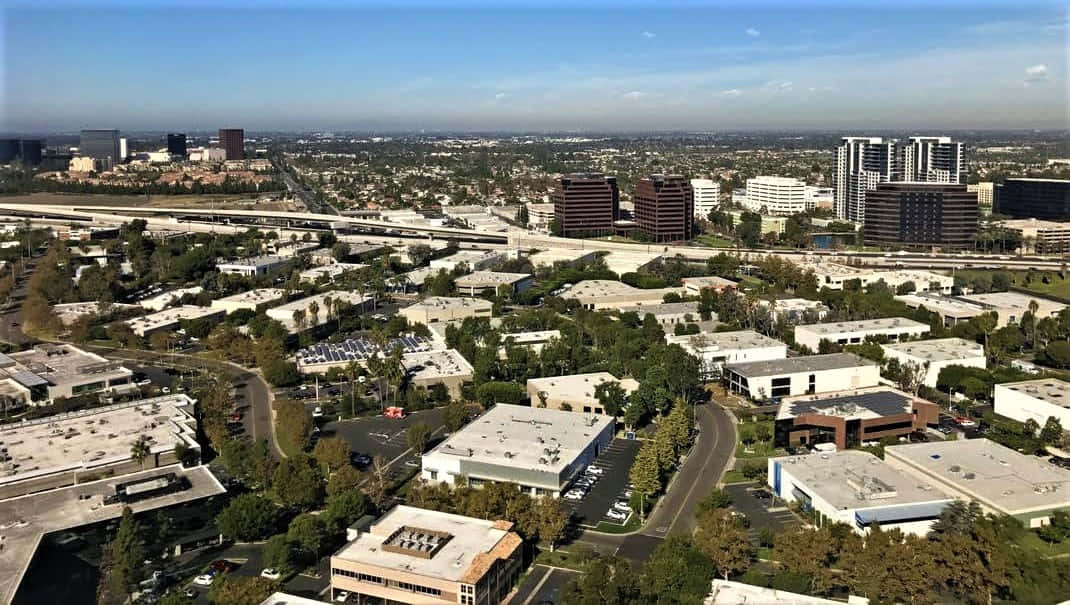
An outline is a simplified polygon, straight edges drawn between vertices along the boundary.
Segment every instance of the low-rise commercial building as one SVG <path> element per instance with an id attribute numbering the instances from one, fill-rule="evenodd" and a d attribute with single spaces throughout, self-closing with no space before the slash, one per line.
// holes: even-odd
<path id="1" fill-rule="evenodd" d="M 145 338 L 155 332 L 163 330 L 174 330 L 179 328 L 182 321 L 191 321 L 199 319 L 206 319 L 221 318 L 225 315 L 225 311 L 221 309 L 188 305 L 171 307 L 155 313 L 124 321 L 136 335 Z"/>
<path id="2" fill-rule="evenodd" d="M 490 318 L 492 313 L 493 305 L 490 301 L 476 298 L 448 297 L 436 297 L 432 296 L 399 310 L 398 314 L 406 318 L 410 324 L 421 323 L 427 325 L 434 323 L 457 320 L 462 320 L 469 317 L 481 317 Z"/>
<path id="3" fill-rule="evenodd" d="M 814 351 L 819 350 L 820 342 L 826 340 L 833 344 L 843 345 L 863 343 L 867 337 L 883 337 L 892 343 L 922 336 L 930 331 L 930 325 L 909 319 L 896 317 L 867 320 L 799 325 L 794 328 L 795 341 L 798 345 L 805 346 Z"/>
<path id="4" fill-rule="evenodd" d="M 994 410 L 996 414 L 1021 422 L 1033 420 L 1042 428 L 1051 417 L 1056 418 L 1065 430 L 1070 426 L 1070 383 L 1058 379 L 1050 378 L 999 384 L 994 385 Z"/>
<path id="5" fill-rule="evenodd" d="M 374 305 L 374 299 L 349 291 L 336 290 L 321 293 L 292 301 L 283 305 L 271 308 L 266 311 L 266 315 L 270 318 L 280 322 L 286 329 L 292 333 L 314 328 L 327 323 L 339 315 L 339 305 L 344 305 L 349 307 L 353 313 L 359 313 L 369 309 Z"/>
<path id="6" fill-rule="evenodd" d="M 138 301 L 137 304 L 145 309 L 153 311 L 160 311 L 181 299 L 183 297 L 187 295 L 197 296 L 203 292 L 203 288 L 198 285 L 193 287 L 176 289 L 151 296 Z M 156 287 L 156 292 L 160 289 Z"/>
<path id="7" fill-rule="evenodd" d="M 730 391 L 758 400 L 798 395 L 830 392 L 876 386 L 879 379 L 879 367 L 876 363 L 849 353 L 835 353 L 823 355 L 812 355 L 775 360 L 725 364 L 722 381 Z"/>
<path id="8" fill-rule="evenodd" d="M 387 354 L 400 347 L 403 354 L 433 350 L 433 343 L 424 337 L 407 334 L 387 341 L 383 349 L 371 341 L 360 338 L 347 339 L 336 343 L 318 343 L 298 350 L 295 354 L 295 361 L 298 371 L 305 374 L 325 373 L 332 368 L 344 368 L 354 361 L 365 367 L 370 358 Z"/>
<path id="9" fill-rule="evenodd" d="M 5 470 L 0 476 L 0 500 L 95 480 L 105 476 L 120 475 L 175 463 L 178 459 L 175 450 L 180 444 L 188 450 L 199 454 L 200 448 L 196 439 L 196 421 L 193 414 L 193 400 L 182 393 L 13 423 L 0 425 L 0 440 L 3 444 L 0 463 Z M 141 462 L 132 458 L 131 451 L 133 443 L 143 437 L 149 446 L 149 455 Z"/>
<path id="10" fill-rule="evenodd" d="M 699 276 L 697 277 L 686 277 L 681 280 L 685 291 L 687 295 L 696 296 L 700 295 L 702 291 L 707 289 L 719 292 L 726 290 L 735 290 L 738 286 L 737 282 L 717 276 Z"/>
<path id="11" fill-rule="evenodd" d="M 1034 218 L 1024 219 L 1006 220 L 1001 223 L 1002 228 L 1008 232 L 1015 235 L 1021 242 L 1020 252 L 1026 254 L 1061 254 L 1070 251 L 1070 223 L 1041 220 Z"/>
<path id="12" fill-rule="evenodd" d="M 822 262 L 804 265 L 806 269 L 813 271 L 818 280 L 818 288 L 826 287 L 832 290 L 842 290 L 846 283 L 857 279 L 862 288 L 878 281 L 884 281 L 887 286 L 894 290 L 907 283 L 913 283 L 915 291 L 936 291 L 950 295 L 955 280 L 950 276 L 929 271 L 908 269 L 894 270 L 877 270 L 833 263 Z"/>
<path id="13" fill-rule="evenodd" d="M 463 384 L 472 380 L 474 371 L 470 363 L 455 349 L 423 351 L 404 354 L 400 360 L 408 376 L 409 384 L 414 388 L 420 390 L 426 390 L 438 384 L 444 385 L 452 398 L 460 398 Z"/>
<path id="14" fill-rule="evenodd" d="M 940 316 L 945 327 L 951 327 L 961 322 L 965 322 L 986 312 L 986 308 L 979 304 L 965 301 L 959 298 L 932 293 L 920 293 L 916 294 L 897 295 L 894 299 L 902 302 L 912 309 L 923 308 Z"/>
<path id="15" fill-rule="evenodd" d="M 505 261 L 504 253 L 490 250 L 464 250 L 448 256 L 430 261 L 429 267 L 436 273 L 440 270 L 452 272 L 463 265 L 469 271 L 476 271 L 492 269 Z"/>
<path id="16" fill-rule="evenodd" d="M 775 319 L 788 321 L 793 323 L 803 321 L 819 321 L 824 319 L 830 310 L 823 302 L 800 298 L 786 298 L 770 301 L 759 299 L 758 304 L 769 309 Z"/>
<path id="17" fill-rule="evenodd" d="M 24 404 L 52 403 L 59 398 L 66 398 L 100 392 L 123 392 L 137 389 L 132 383 L 133 372 L 117 361 L 113 361 L 68 344 L 38 344 L 31 349 L 6 355 L 0 354 L 0 378 L 7 384 L 4 390 L 9 397 L 13 395 Z"/>
<path id="18" fill-rule="evenodd" d="M 526 273 L 514 273 L 487 271 L 481 270 L 456 278 L 455 284 L 459 293 L 470 296 L 476 296 L 486 294 L 498 294 L 503 288 L 511 295 L 525 290 L 534 284 L 533 277 Z"/>
<path id="19" fill-rule="evenodd" d="M 761 215 L 760 219 L 760 229 L 763 234 L 772 232 L 779 235 L 785 232 L 788 217 L 782 216 Z M 742 222 L 743 211 L 729 211 L 728 213 L 733 219 L 733 224 L 737 225 Z M 737 203 L 748 198 L 747 192 L 743 190 L 740 196 L 736 196 L 738 189 L 733 191 L 733 202 Z"/>
<path id="20" fill-rule="evenodd" d="M 931 483 L 907 474 L 867 452 L 847 450 L 807 455 L 772 458 L 768 460 L 768 484 L 777 496 L 789 502 L 798 502 L 804 511 L 816 513 L 818 526 L 844 523 L 860 534 L 865 534 L 874 523 L 886 531 L 898 529 L 906 533 L 924 536 L 954 498 L 938 489 Z"/>
<path id="21" fill-rule="evenodd" d="M 340 592 L 348 593 L 360 603 L 394 603 L 420 605 L 452 604 L 479 605 L 496 605 L 503 602 L 518 579 L 523 561 L 522 539 L 512 530 L 512 522 L 484 520 L 398 504 L 365 531 L 351 530 L 348 542 L 331 557 L 331 601 L 340 600 Z"/>
<path id="22" fill-rule="evenodd" d="M 777 446 L 812 445 L 822 443 L 834 443 L 838 449 L 855 447 L 865 442 L 878 441 L 886 437 L 901 437 L 938 423 L 940 409 L 936 404 L 887 386 L 876 386 L 828 393 L 800 395 L 786 398 L 781 402 L 775 421 L 774 442 Z"/>
<path id="23" fill-rule="evenodd" d="M 550 203 L 527 203 L 526 207 L 528 214 L 528 227 L 537 230 L 547 232 L 554 218 L 554 204 Z"/>
<path id="24" fill-rule="evenodd" d="M 55 305 L 51 308 L 53 313 L 65 326 L 69 326 L 82 317 L 92 315 L 97 315 L 114 312 L 125 312 L 140 309 L 139 305 L 115 303 L 102 303 L 94 301 L 87 302 L 65 303 Z"/>
<path id="25" fill-rule="evenodd" d="M 236 259 L 228 261 L 217 263 L 216 268 L 220 273 L 242 275 L 248 277 L 262 276 L 276 270 L 280 269 L 293 259 L 280 256 L 258 256 L 248 258 Z"/>
<path id="26" fill-rule="evenodd" d="M 608 372 L 596 372 L 592 373 L 531 379 L 527 380 L 527 393 L 532 407 L 543 407 L 551 409 L 578 412 L 589 414 L 606 414 L 605 409 L 594 393 L 599 385 L 605 383 L 617 383 L 628 396 L 640 386 L 637 381 L 630 378 L 618 379 Z"/>
<path id="27" fill-rule="evenodd" d="M 596 250 L 584 249 L 566 249 L 562 248 L 540 251 L 532 254 L 527 257 L 535 268 L 546 267 L 553 267 L 559 263 L 571 266 L 576 266 L 591 262 L 597 258 L 598 254 Z"/>
<path id="28" fill-rule="evenodd" d="M 977 501 L 985 512 L 1012 516 L 1027 527 L 1037 527 L 1048 524 L 1052 513 L 1059 510 L 1070 510 L 1070 471 L 1056 466 L 1040 457 L 1021 453 L 983 438 L 889 446 L 885 448 L 885 462 L 924 481 L 933 483 L 937 488 L 962 499 Z"/>
<path id="29" fill-rule="evenodd" d="M 608 280 L 585 280 L 576 284 L 561 294 L 561 298 L 568 300 L 576 300 L 585 308 L 590 310 L 613 309 L 619 309 L 625 307 L 662 304 L 666 295 L 671 293 L 681 295 L 685 293 L 684 288 L 668 288 L 646 289 L 636 288 L 623 282 Z"/>
<path id="30" fill-rule="evenodd" d="M 882 345 L 885 358 L 898 360 L 901 365 L 912 364 L 925 368 L 924 384 L 936 388 L 939 374 L 942 369 L 952 365 L 985 369 L 986 365 L 986 357 L 983 345 L 960 338 L 944 338 L 940 339 L 914 341 Z"/>
<path id="31" fill-rule="evenodd" d="M 534 495 L 558 496 L 584 468 L 608 447 L 613 437 L 615 420 L 607 416 L 588 415 L 545 408 L 498 404 L 483 415 L 449 437 L 422 457 L 421 477 L 426 481 L 437 481 L 454 484 L 460 476 L 466 478 L 469 485 L 479 486 L 486 482 L 509 482 Z"/>
<path id="32" fill-rule="evenodd" d="M 666 343 L 677 344 L 700 361 L 700 373 L 707 379 L 719 376 L 725 363 L 737 363 L 783 359 L 787 357 L 787 344 L 751 330 L 724 332 L 706 332 L 690 335 L 680 335 L 666 334 Z"/>
<path id="33" fill-rule="evenodd" d="M 247 310 L 255 313 L 265 309 L 281 301 L 286 295 L 285 290 L 274 288 L 261 288 L 247 291 L 213 300 L 211 304 L 212 308 L 224 310 L 228 314 L 241 310 Z"/>
<path id="34" fill-rule="evenodd" d="M 519 347 L 527 349 L 536 354 L 540 353 L 543 347 L 547 345 L 552 340 L 561 338 L 561 334 L 559 330 L 541 330 L 536 331 L 509 333 L 501 335 L 501 345 L 499 348 L 499 356 L 504 359 L 507 356 L 507 347 Z"/>
<path id="35" fill-rule="evenodd" d="M 332 263 L 309 268 L 300 272 L 299 279 L 303 282 L 315 284 L 320 283 L 331 283 L 346 273 L 359 270 L 368 266 L 368 265 L 356 263 Z"/>
<path id="36" fill-rule="evenodd" d="M 766 605 L 843 605 L 843 602 L 753 585 L 740 582 L 713 579 L 711 594 L 704 600 L 703 605 L 739 605 L 743 604 Z M 283 605 L 277 603 L 261 604 L 264 605 Z M 303 605 L 296 603 L 292 605 Z"/>
<path id="37" fill-rule="evenodd" d="M 635 313 L 644 321 L 647 315 L 652 315 L 657 323 L 670 332 L 675 325 L 697 322 L 701 319 L 698 302 L 676 302 L 644 305 L 624 306 L 619 308 L 620 313 Z"/>
<path id="38" fill-rule="evenodd" d="M 987 312 L 995 312 L 997 316 L 997 327 L 1001 327 L 1011 324 L 1017 324 L 1029 309 L 1031 303 L 1035 302 L 1038 307 L 1035 316 L 1037 320 L 1058 315 L 1067 305 L 1034 295 L 1009 291 L 978 294 L 964 295 L 958 298 L 983 306 Z"/>

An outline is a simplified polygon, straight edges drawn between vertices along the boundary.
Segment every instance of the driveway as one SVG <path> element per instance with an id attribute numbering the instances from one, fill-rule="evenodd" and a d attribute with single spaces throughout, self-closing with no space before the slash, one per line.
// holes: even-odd
<path id="1" fill-rule="evenodd" d="M 561 602 L 560 595 L 564 587 L 573 579 L 579 576 L 579 572 L 572 570 L 542 565 L 535 565 L 525 578 L 511 599 L 507 600 L 507 605 L 552 605 Z"/>
<path id="2" fill-rule="evenodd" d="M 641 443 L 633 440 L 615 439 L 605 451 L 601 453 L 593 464 L 604 469 L 603 473 L 595 484 L 583 499 L 578 501 L 564 500 L 565 506 L 573 511 L 578 523 L 592 527 L 604 520 L 609 521 L 605 515 L 629 482 L 630 469 Z"/>
<path id="3" fill-rule="evenodd" d="M 772 499 L 760 499 L 754 495 L 759 492 L 769 493 L 765 485 L 756 482 L 727 485 L 724 489 L 732 496 L 732 508 L 746 516 L 750 523 L 751 532 L 755 534 L 762 528 L 768 527 L 778 532 L 786 530 L 799 525 L 799 519 L 787 509 L 783 502 L 776 502 Z"/>

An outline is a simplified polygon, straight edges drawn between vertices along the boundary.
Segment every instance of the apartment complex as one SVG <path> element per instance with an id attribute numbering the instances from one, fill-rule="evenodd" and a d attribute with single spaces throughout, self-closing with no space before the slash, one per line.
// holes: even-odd
<path id="1" fill-rule="evenodd" d="M 807 192 L 805 183 L 796 178 L 769 176 L 759 176 L 747 180 L 746 187 L 746 195 L 743 203 L 744 207 L 752 211 L 765 215 L 788 216 L 805 212 L 807 205 Z"/>
<path id="2" fill-rule="evenodd" d="M 560 234 L 565 236 L 602 235 L 612 233 L 619 214 L 619 192 L 616 177 L 593 173 L 580 173 L 559 177 L 551 196 L 554 207 L 554 220 L 560 230 Z"/>
<path id="3" fill-rule="evenodd" d="M 714 210 L 718 207 L 720 194 L 720 184 L 712 179 L 691 179 L 690 183 L 693 192 L 694 204 L 694 217 L 705 219 Z"/>
<path id="4" fill-rule="evenodd" d="M 496 605 L 504 600 L 519 577 L 522 565 L 522 540 L 508 521 L 490 521 L 402 505 L 397 505 L 365 530 L 350 529 L 347 543 L 331 557 L 331 600 L 346 600 L 339 593 L 350 593 L 358 602 L 397 603 L 417 605 Z"/>
<path id="5" fill-rule="evenodd" d="M 952 248 L 972 248 L 977 230 L 978 214 L 977 194 L 967 191 L 965 184 L 952 184 L 897 182 L 880 184 L 866 192 L 866 207 L 863 230 L 865 245 L 900 247 L 906 246 Z"/>
<path id="6" fill-rule="evenodd" d="M 1033 218 L 1053 220 L 1070 220 L 1070 180 L 1030 178 L 1008 178 L 1005 182 L 995 188 L 993 212 L 1017 218 Z"/>

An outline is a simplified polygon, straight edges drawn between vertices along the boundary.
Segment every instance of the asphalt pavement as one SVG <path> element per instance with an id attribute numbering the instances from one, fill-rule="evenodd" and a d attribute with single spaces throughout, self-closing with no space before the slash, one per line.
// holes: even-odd
<path id="1" fill-rule="evenodd" d="M 552 605 L 560 602 L 561 592 L 568 582 L 580 574 L 573 570 L 542 565 L 537 565 L 532 568 L 509 601 L 507 605 Z"/>

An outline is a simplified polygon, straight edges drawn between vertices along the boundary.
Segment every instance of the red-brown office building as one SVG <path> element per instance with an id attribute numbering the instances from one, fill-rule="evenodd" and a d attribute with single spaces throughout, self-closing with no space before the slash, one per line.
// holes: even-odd
<path id="1" fill-rule="evenodd" d="M 244 159 L 244 133 L 243 129 L 233 129 L 219 129 L 218 135 L 220 147 L 225 151 L 225 160 L 240 160 Z"/>
<path id="2" fill-rule="evenodd" d="M 677 241 L 689 239 L 693 231 L 694 197 L 690 181 L 681 175 L 668 175 L 654 174 L 637 182 L 633 198 L 634 204 L 634 216 L 640 230 L 655 242 Z"/>
<path id="3" fill-rule="evenodd" d="M 568 237 L 579 237 L 612 234 L 614 230 L 614 223 L 619 213 L 619 192 L 616 177 L 593 173 L 583 173 L 563 176 L 557 179 L 551 198 L 554 205 L 554 221 L 560 229 L 559 234 Z"/>

